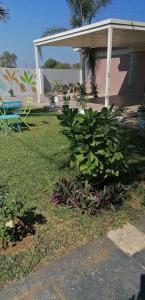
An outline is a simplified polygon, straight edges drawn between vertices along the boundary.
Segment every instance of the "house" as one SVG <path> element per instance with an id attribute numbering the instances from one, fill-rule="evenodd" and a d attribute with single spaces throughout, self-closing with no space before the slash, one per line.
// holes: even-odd
<path id="1" fill-rule="evenodd" d="M 139 104 L 143 99 L 145 91 L 145 22 L 137 22 L 126 20 L 112 19 L 108 19 L 100 22 L 79 28 L 67 31 L 40 39 L 34 41 L 35 49 L 38 91 L 38 101 L 40 101 L 40 92 L 39 85 L 40 87 L 39 72 L 39 49 L 43 46 L 68 46 L 78 48 L 92 48 L 93 50 L 95 62 L 95 77 L 94 79 L 96 84 L 99 97 L 98 102 L 106 105 L 107 106 L 113 103 L 119 105 L 123 104 L 128 106 L 129 105 Z M 85 83 L 88 91 L 90 90 L 91 78 L 91 73 L 89 63 L 86 62 L 87 66 L 86 79 Z"/>

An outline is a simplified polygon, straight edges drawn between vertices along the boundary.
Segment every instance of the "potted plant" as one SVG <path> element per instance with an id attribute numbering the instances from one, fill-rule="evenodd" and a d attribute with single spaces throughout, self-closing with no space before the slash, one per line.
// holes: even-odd
<path id="1" fill-rule="evenodd" d="M 10 96 L 12 97 L 16 96 L 14 94 L 14 90 L 11 88 L 9 91 Z"/>
<path id="2" fill-rule="evenodd" d="M 75 96 L 80 95 L 81 91 L 80 87 L 80 83 L 78 83 L 74 86 L 74 90 Z"/>
<path id="3" fill-rule="evenodd" d="M 76 88 L 77 95 L 76 93 L 75 97 L 76 101 L 79 107 L 78 106 L 79 113 L 84 114 L 85 114 L 86 101 L 85 97 L 86 93 L 85 86 L 83 84 L 77 83 Z"/>
<path id="4" fill-rule="evenodd" d="M 94 99 L 98 99 L 98 93 L 96 84 L 93 84 L 92 89 L 92 93 L 94 97 Z"/>
<path id="5" fill-rule="evenodd" d="M 140 128 L 144 129 L 145 127 L 145 99 L 144 99 L 141 104 L 140 106 L 139 104 L 138 111 L 138 116 L 139 124 Z"/>
<path id="6" fill-rule="evenodd" d="M 52 90 L 55 96 L 55 102 L 58 103 L 59 101 L 60 100 L 62 100 L 62 96 L 61 95 L 61 99 L 60 98 L 61 92 L 60 93 L 61 89 L 62 86 L 61 83 L 59 80 L 55 80 L 52 85 Z"/>
<path id="7" fill-rule="evenodd" d="M 49 99 L 50 105 L 50 109 L 51 111 L 55 110 L 56 106 L 55 97 L 54 95 L 51 95 Z"/>
<path id="8" fill-rule="evenodd" d="M 63 98 L 63 106 L 62 107 L 63 111 L 65 111 L 69 109 L 70 97 L 70 95 L 68 94 L 66 95 L 64 95 Z"/>
<path id="9" fill-rule="evenodd" d="M 78 105 L 78 109 L 79 113 L 84 114 L 85 114 L 86 101 L 84 96 L 83 95 L 79 95 L 75 97 Z"/>

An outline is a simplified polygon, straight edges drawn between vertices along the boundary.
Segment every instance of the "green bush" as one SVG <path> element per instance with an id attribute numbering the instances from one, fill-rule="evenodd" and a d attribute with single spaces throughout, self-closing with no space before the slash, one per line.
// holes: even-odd
<path id="1" fill-rule="evenodd" d="M 0 186 L 0 237 L 2 241 L 2 246 L 4 249 L 8 247 L 9 242 L 13 242 L 15 239 L 15 223 L 16 217 L 20 216 L 22 211 L 23 207 L 22 203 L 18 201 L 12 201 L 9 197 L 6 189 L 2 186 Z"/>
<path id="2" fill-rule="evenodd" d="M 58 117 L 61 123 L 64 128 L 62 131 L 65 136 L 67 136 L 71 143 L 71 154 L 70 165 L 77 168 L 78 172 L 82 175 L 88 180 L 94 180 L 102 181 L 106 179 L 118 177 L 121 173 L 126 171 L 127 166 L 125 161 L 124 148 L 124 142 L 121 137 L 121 130 L 120 125 L 118 121 L 118 117 L 123 113 L 123 109 L 116 109 L 112 106 L 113 107 L 109 108 L 104 107 L 101 112 L 97 112 L 90 109 L 85 111 L 85 115 L 79 114 L 77 110 L 70 109 Z"/>

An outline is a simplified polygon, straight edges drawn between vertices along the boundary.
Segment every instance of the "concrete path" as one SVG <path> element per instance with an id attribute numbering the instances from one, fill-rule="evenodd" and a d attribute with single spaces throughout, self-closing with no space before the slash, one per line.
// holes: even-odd
<path id="1" fill-rule="evenodd" d="M 99 240 L 95 240 L 49 264 L 45 267 L 40 269 L 24 280 L 21 280 L 15 283 L 10 284 L 0 292 L 0 300 L 21 300 L 25 299 L 46 300 L 145 300 L 145 216 L 143 216 L 140 221 L 135 227 L 127 223 L 123 228 L 118 231 L 112 231 L 108 233 L 108 237 Z"/>

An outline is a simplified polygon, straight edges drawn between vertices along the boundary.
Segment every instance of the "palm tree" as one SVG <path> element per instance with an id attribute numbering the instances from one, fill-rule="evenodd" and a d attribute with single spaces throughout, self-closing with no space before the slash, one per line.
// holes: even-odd
<path id="1" fill-rule="evenodd" d="M 5 22 L 9 19 L 9 11 L 1 5 L 0 6 L 0 21 Z"/>
<path id="2" fill-rule="evenodd" d="M 69 6 L 71 13 L 71 17 L 70 21 L 72 28 L 75 28 L 91 24 L 92 21 L 96 16 L 99 11 L 106 6 L 111 3 L 111 0 L 66 0 Z M 88 58 L 90 67 L 91 68 L 92 78 L 91 82 L 92 90 L 93 92 L 95 85 L 94 81 L 95 69 L 95 63 L 94 52 L 92 48 L 82 48 L 80 53 L 82 68 L 82 79 L 84 86 L 85 84 L 85 62 L 86 58 Z"/>
<path id="3" fill-rule="evenodd" d="M 73 28 L 80 27 L 86 25 L 91 24 L 92 21 L 96 16 L 99 11 L 106 6 L 111 3 L 111 0 L 66 0 L 71 11 L 71 17 L 70 22 Z"/>
<path id="4" fill-rule="evenodd" d="M 96 16 L 99 11 L 106 6 L 111 3 L 111 0 L 66 0 L 70 9 L 71 13 L 70 23 L 73 29 L 74 28 L 75 28 L 90 24 Z M 89 48 L 82 48 L 80 52 L 81 61 L 82 69 L 82 79 L 84 86 L 85 84 L 85 61 L 88 56 L 88 58 L 92 75 L 92 83 L 91 81 L 92 87 L 92 91 L 94 88 L 94 84 L 95 66 L 95 62 L 94 53 L 93 49 Z M 47 36 L 51 34 L 54 34 L 62 32 L 66 30 L 65 28 L 60 28 L 52 27 L 47 30 L 43 35 L 43 36 Z"/>
<path id="5" fill-rule="evenodd" d="M 67 30 L 68 29 L 61 27 L 63 28 L 57 27 L 52 27 L 48 28 L 43 34 L 42 37 L 43 37 L 55 34 L 63 32 Z"/>

